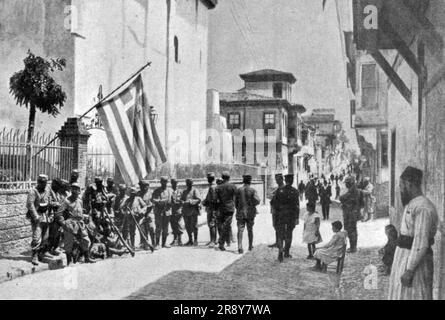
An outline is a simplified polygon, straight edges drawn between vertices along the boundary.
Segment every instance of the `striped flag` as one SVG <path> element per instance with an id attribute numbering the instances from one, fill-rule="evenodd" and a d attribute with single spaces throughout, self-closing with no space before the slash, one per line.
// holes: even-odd
<path id="1" fill-rule="evenodd" d="M 102 103 L 97 109 L 107 135 L 107 137 L 116 160 L 119 170 L 126 184 L 130 185 L 134 185 L 141 179 L 143 179 L 160 164 L 166 162 L 166 158 L 152 118 L 146 104 L 141 75 L 140 75 L 117 95 Z"/>

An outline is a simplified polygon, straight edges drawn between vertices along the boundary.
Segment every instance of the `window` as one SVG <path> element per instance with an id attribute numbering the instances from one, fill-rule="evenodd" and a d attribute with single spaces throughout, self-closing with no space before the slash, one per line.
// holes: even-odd
<path id="1" fill-rule="evenodd" d="M 282 98 L 283 94 L 283 84 L 281 83 L 274 83 L 273 86 L 273 97 L 276 98 Z"/>
<path id="2" fill-rule="evenodd" d="M 391 183 L 390 187 L 391 191 L 391 206 L 395 208 L 395 174 L 396 154 L 396 132 L 394 129 L 391 134 Z"/>
<path id="3" fill-rule="evenodd" d="M 263 123 L 263 127 L 266 129 L 275 129 L 275 113 L 267 112 L 265 114 L 264 112 Z"/>
<path id="4" fill-rule="evenodd" d="M 174 39 L 174 44 L 175 58 L 175 62 L 178 63 L 179 63 L 179 41 L 177 36 L 175 36 Z"/>
<path id="5" fill-rule="evenodd" d="M 388 135 L 386 132 L 382 132 L 381 135 L 381 167 L 383 168 L 387 168 L 388 166 Z"/>
<path id="6" fill-rule="evenodd" d="M 372 109 L 378 107 L 377 100 L 377 73 L 376 64 L 363 64 L 362 67 L 361 83 L 362 95 L 361 107 L 365 109 Z"/>
<path id="7" fill-rule="evenodd" d="M 240 113 L 229 113 L 228 116 L 228 128 L 231 129 L 240 129 Z"/>

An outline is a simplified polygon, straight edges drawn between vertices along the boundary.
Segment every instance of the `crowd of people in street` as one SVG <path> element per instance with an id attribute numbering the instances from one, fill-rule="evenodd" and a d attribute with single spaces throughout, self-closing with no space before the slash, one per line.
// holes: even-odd
<path id="1" fill-rule="evenodd" d="M 238 253 L 244 253 L 243 234 L 247 227 L 248 251 L 253 249 L 254 225 L 260 198 L 252 185 L 252 175 L 243 175 L 243 186 L 237 187 L 231 183 L 229 172 L 223 172 L 219 180 L 214 173 L 207 173 L 208 188 L 205 197 L 201 196 L 192 179 L 185 179 L 185 190 L 178 190 L 178 180 L 161 177 L 159 186 L 152 191 L 148 180 L 140 180 L 139 187 L 122 185 L 116 186 L 112 178 L 107 178 L 105 186 L 100 176 L 82 193 L 78 182 L 79 172 L 74 170 L 69 181 L 54 178 L 48 186 L 48 176 L 39 174 L 36 187 L 29 192 L 27 203 L 27 218 L 31 220 L 32 232 L 32 263 L 36 265 L 45 258 L 50 258 L 65 252 L 68 264 L 82 260 L 87 263 L 94 263 L 96 259 L 129 253 L 134 256 L 136 247 L 135 238 L 138 229 L 141 249 L 154 251 L 173 246 L 198 246 L 198 217 L 204 207 L 210 234 L 210 241 L 206 246 L 224 251 L 233 241 L 231 227 L 234 216 L 237 223 Z M 369 221 L 374 211 L 373 186 L 368 177 L 357 183 L 354 176 L 331 176 L 329 181 L 312 177 L 306 185 L 302 180 L 294 189 L 294 174 L 275 174 L 277 188 L 273 191 L 270 203 L 273 226 L 275 230 L 275 243 L 269 246 L 278 249 L 278 261 L 293 258 L 290 253 L 295 226 L 300 222 L 300 203 L 304 196 L 307 201 L 302 240 L 307 244 L 308 254 L 307 259 L 317 260 L 313 270 L 325 272 L 328 265 L 348 253 L 355 253 L 357 249 L 357 221 Z M 431 201 L 424 196 L 421 189 L 423 171 L 409 166 L 400 177 L 401 198 L 405 208 L 399 234 L 393 225 L 388 225 L 385 230 L 389 242 L 381 250 L 384 272 L 390 276 L 389 299 L 432 299 L 433 259 L 432 247 L 438 226 L 437 212 Z M 325 246 L 316 248 L 323 240 L 320 230 L 321 220 L 329 220 L 329 207 L 332 196 L 332 184 L 335 180 L 337 190 L 339 181 L 343 181 L 345 189 L 340 196 L 336 190 L 343 214 L 343 222 L 335 220 L 332 224 L 333 237 Z M 168 244 L 169 226 L 172 230 L 173 241 Z M 317 200 L 321 203 L 322 214 L 316 211 Z M 187 243 L 183 243 L 183 234 L 187 234 Z M 350 246 L 346 251 L 347 238 Z"/>

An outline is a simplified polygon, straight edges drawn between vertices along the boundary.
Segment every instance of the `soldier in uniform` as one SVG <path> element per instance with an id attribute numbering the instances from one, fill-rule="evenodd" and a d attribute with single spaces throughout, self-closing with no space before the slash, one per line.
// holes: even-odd
<path id="1" fill-rule="evenodd" d="M 80 249 L 85 258 L 85 262 L 90 263 L 96 262 L 90 258 L 89 248 L 91 243 L 88 234 L 84 220 L 89 220 L 89 216 L 85 214 L 82 206 L 82 202 L 80 199 L 80 185 L 77 183 L 71 183 L 71 195 L 64 200 L 56 214 L 55 219 L 64 229 L 64 247 L 67 259 L 68 266 L 73 260 L 73 250 L 76 243 L 79 243 Z"/>
<path id="2" fill-rule="evenodd" d="M 277 184 L 278 187 L 272 192 L 272 197 L 273 197 L 277 190 L 282 187 L 284 186 L 284 179 L 282 174 L 281 173 L 277 173 L 276 175 L 275 173 L 275 180 Z M 274 230 L 275 228 L 276 223 L 275 218 L 275 211 L 273 207 L 274 206 L 271 206 L 272 222 Z M 277 233 L 276 235 L 276 239 L 274 244 L 268 246 L 271 248 L 275 248 L 278 247 L 278 242 Z"/>
<path id="3" fill-rule="evenodd" d="M 292 186 L 294 177 L 291 173 L 285 176 L 285 185 L 276 191 L 271 201 L 271 204 L 275 211 L 276 219 L 275 221 L 279 252 L 278 259 L 281 263 L 283 260 L 283 250 L 284 252 L 284 258 L 291 258 L 290 251 L 294 227 L 299 224 L 299 194 L 297 189 Z M 284 251 L 283 248 L 283 243 L 284 245 Z"/>
<path id="4" fill-rule="evenodd" d="M 130 243 L 132 248 L 135 249 L 135 239 L 136 225 L 135 220 L 137 221 L 143 217 L 146 213 L 147 205 L 143 199 L 138 195 L 138 191 L 136 187 L 131 187 L 129 191 L 130 195 L 123 203 L 120 209 L 124 214 L 123 234 L 123 238 L 128 242 L 128 237 L 130 237 Z M 130 216 L 133 215 L 135 219 L 134 218 Z"/>
<path id="5" fill-rule="evenodd" d="M 347 235 L 349 239 L 350 247 L 347 251 L 350 253 L 353 253 L 357 251 L 357 222 L 360 218 L 360 192 L 357 188 L 355 184 L 355 180 L 353 176 L 349 176 L 345 178 L 345 185 L 348 190 L 345 194 L 341 195 L 339 199 L 341 203 L 343 214 L 344 227 L 347 232 Z"/>
<path id="6" fill-rule="evenodd" d="M 114 204 L 113 210 L 114 212 L 114 220 L 116 227 L 120 230 L 118 231 L 122 231 L 123 220 L 124 216 L 123 212 L 121 211 L 121 207 L 127 198 L 128 200 L 127 192 L 127 188 L 125 184 L 120 184 L 118 187 L 118 193 L 115 199 Z"/>
<path id="7" fill-rule="evenodd" d="M 216 192 L 217 200 L 219 204 L 219 215 L 217 220 L 220 237 L 219 240 L 219 248 L 222 252 L 226 250 L 224 244 L 231 241 L 230 236 L 230 230 L 233 217 L 235 210 L 235 194 L 237 189 L 236 186 L 230 183 L 230 174 L 227 172 L 223 172 L 222 175 L 223 184 L 216 186 Z"/>
<path id="8" fill-rule="evenodd" d="M 86 191 L 84 195 L 84 206 L 87 212 L 91 214 L 93 222 L 97 227 L 99 232 L 102 233 L 104 229 L 109 229 L 108 223 L 105 216 L 104 212 L 107 208 L 109 202 L 109 198 L 106 189 L 103 185 L 103 181 L 101 177 L 95 177 L 95 183 L 89 186 Z"/>
<path id="9" fill-rule="evenodd" d="M 255 217 L 258 213 L 256 206 L 260 204 L 260 199 L 257 194 L 256 190 L 251 187 L 252 176 L 248 175 L 243 175 L 243 181 L 244 185 L 237 190 L 235 197 L 236 215 L 238 230 L 238 251 L 240 254 L 244 254 L 242 242 L 243 240 L 243 235 L 246 224 L 247 226 L 249 246 L 249 251 L 253 250 L 253 228 Z"/>
<path id="10" fill-rule="evenodd" d="M 38 176 L 37 182 L 37 186 L 28 193 L 27 202 L 27 218 L 31 220 L 32 234 L 31 251 L 32 249 L 32 264 L 38 265 L 38 261 L 42 259 L 44 255 L 48 255 L 46 251 L 47 249 L 48 232 L 49 220 L 48 214 L 50 205 L 53 200 L 51 188 L 47 184 L 48 176 L 42 174 Z"/>
<path id="11" fill-rule="evenodd" d="M 156 228 L 155 232 L 156 234 L 156 249 L 160 249 L 160 244 L 161 236 L 162 234 L 162 247 L 166 248 L 170 248 L 170 245 L 166 243 L 168 235 L 168 228 L 170 221 L 172 211 L 173 197 L 173 193 L 172 189 L 167 187 L 168 181 L 168 177 L 163 176 L 160 180 L 161 186 L 154 190 L 151 201 L 154 205 L 155 224 Z"/>
<path id="12" fill-rule="evenodd" d="M 198 216 L 200 215 L 200 211 L 199 206 L 201 202 L 201 198 L 198 190 L 193 187 L 193 179 L 186 179 L 186 189 L 182 193 L 181 198 L 182 208 L 182 212 L 184 219 L 185 223 L 185 227 L 188 235 L 189 241 L 185 244 L 198 246 Z"/>
<path id="13" fill-rule="evenodd" d="M 51 185 L 53 201 L 51 202 L 50 209 L 49 239 L 49 244 L 48 251 L 53 255 L 59 255 L 60 251 L 57 250 L 59 247 L 63 230 L 55 218 L 55 214 L 59 209 L 62 203 L 67 197 L 66 190 L 66 186 L 68 183 L 68 181 L 56 178 L 52 181 Z"/>
<path id="14" fill-rule="evenodd" d="M 207 221 L 210 233 L 210 242 L 206 245 L 212 247 L 216 246 L 217 238 L 217 223 L 216 223 L 218 212 L 218 204 L 216 194 L 216 185 L 214 184 L 215 180 L 215 173 L 207 173 L 207 179 L 209 186 L 208 191 L 206 197 L 203 202 L 203 206 L 206 208 L 207 216 Z"/>
<path id="15" fill-rule="evenodd" d="M 143 180 L 139 181 L 140 191 L 138 195 L 145 203 L 147 205 L 146 210 L 140 222 L 141 228 L 148 240 L 149 237 L 154 248 L 156 246 L 155 241 L 155 219 L 153 211 L 153 205 L 151 201 L 152 193 L 149 189 L 150 185 L 148 180 Z M 146 250 L 148 249 L 148 243 L 145 243 L 141 234 L 140 239 L 143 248 Z"/>
<path id="16" fill-rule="evenodd" d="M 184 228 L 184 221 L 182 211 L 181 198 L 181 194 L 177 187 L 178 183 L 176 179 L 172 179 L 170 181 L 173 193 L 172 214 L 170 222 L 172 231 L 174 236 L 174 239 L 170 245 L 172 246 L 175 245 L 182 246 L 182 236 Z"/>

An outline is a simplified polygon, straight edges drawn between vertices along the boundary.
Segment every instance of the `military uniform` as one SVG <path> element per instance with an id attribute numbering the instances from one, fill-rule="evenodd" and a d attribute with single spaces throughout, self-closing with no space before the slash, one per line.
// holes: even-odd
<path id="1" fill-rule="evenodd" d="M 50 206 L 50 214 L 49 237 L 49 245 L 48 250 L 53 254 L 60 254 L 55 250 L 58 248 L 61 241 L 62 235 L 63 230 L 57 221 L 54 216 L 59 209 L 62 203 L 67 197 L 66 191 L 64 189 L 63 183 L 68 184 L 68 181 L 63 181 L 59 179 L 54 179 L 51 188 L 53 193 L 53 199 Z"/>
<path id="2" fill-rule="evenodd" d="M 123 204 L 128 198 L 128 197 L 126 193 L 126 186 L 124 185 L 120 185 L 119 187 L 119 191 L 114 201 L 114 205 L 113 209 L 114 213 L 114 221 L 117 228 L 121 231 L 123 226 L 124 212 L 120 209 Z"/>
<path id="3" fill-rule="evenodd" d="M 343 212 L 343 217 L 344 227 L 347 232 L 350 244 L 350 252 L 356 252 L 358 236 L 357 231 L 357 221 L 360 220 L 360 191 L 356 187 L 354 183 L 348 190 L 345 194 L 341 195 L 339 199 L 340 200 Z M 353 184 L 353 178 L 348 177 L 344 183 L 351 181 Z"/>
<path id="4" fill-rule="evenodd" d="M 71 261 L 74 247 L 78 243 L 81 250 L 84 255 L 87 262 L 89 262 L 89 248 L 91 243 L 88 234 L 84 220 L 89 215 L 84 215 L 83 211 L 82 200 L 78 198 L 77 199 L 70 196 L 65 199 L 56 214 L 56 219 L 61 226 L 63 226 L 64 232 L 64 247 L 67 257 L 68 265 Z"/>
<path id="5" fill-rule="evenodd" d="M 189 239 L 188 245 L 192 244 L 197 245 L 198 243 L 198 217 L 200 214 L 199 205 L 201 202 L 199 191 L 196 188 L 192 187 L 183 191 L 181 197 L 181 201 L 183 204 L 182 209 L 182 213 L 184 218 L 185 226 Z"/>
<path id="6" fill-rule="evenodd" d="M 38 264 L 38 260 L 46 251 L 48 247 L 47 243 L 48 241 L 48 229 L 50 221 L 49 214 L 49 210 L 51 203 L 53 200 L 53 193 L 50 187 L 46 185 L 48 177 L 44 175 L 40 175 L 37 182 L 41 184 L 41 187 L 38 186 L 30 191 L 27 198 L 27 217 L 31 220 L 32 236 L 31 246 L 32 254 L 32 264 Z"/>
<path id="7" fill-rule="evenodd" d="M 224 243 L 231 241 L 230 236 L 230 231 L 233 217 L 235 210 L 235 202 L 234 202 L 236 190 L 237 190 L 236 186 L 230 183 L 226 179 L 226 181 L 216 187 L 216 194 L 218 203 L 219 215 L 217 220 L 219 235 L 220 235 L 219 242 L 219 248 L 224 251 Z"/>
<path id="8" fill-rule="evenodd" d="M 183 231 L 185 227 L 184 222 L 182 211 L 181 198 L 181 191 L 176 188 L 172 189 L 173 193 L 172 196 L 173 200 L 172 207 L 172 214 L 170 222 L 172 231 L 174 236 L 174 241 L 170 244 L 172 245 L 176 244 L 180 246 L 182 245 L 182 237 Z"/>
<path id="9" fill-rule="evenodd" d="M 153 205 L 151 201 L 152 196 L 152 192 L 148 189 L 149 185 L 149 181 L 143 180 L 138 184 L 141 186 L 141 190 L 137 195 L 144 201 L 147 206 L 144 214 L 140 223 L 140 225 L 146 237 L 150 237 L 151 242 L 153 246 L 156 246 L 155 237 L 155 218 L 153 210 Z M 141 234 L 141 242 L 143 238 Z M 146 245 L 148 244 L 143 244 Z"/>
<path id="10" fill-rule="evenodd" d="M 136 220 L 138 220 L 142 218 L 146 213 L 147 205 L 142 198 L 136 195 L 136 191 L 133 187 L 131 193 L 133 194 L 124 201 L 121 207 L 121 211 L 124 213 L 123 238 L 127 241 L 130 236 L 130 242 L 133 249 L 135 246 L 135 239 L 136 225 L 135 221 L 131 216 L 132 213 Z"/>
<path id="11" fill-rule="evenodd" d="M 280 262 L 282 259 L 283 249 L 285 257 L 290 257 L 290 249 L 292 241 L 293 231 L 297 223 L 298 225 L 299 213 L 299 195 L 298 190 L 291 186 L 286 184 L 286 185 L 278 189 L 272 199 L 271 204 L 275 211 L 275 228 L 278 240 L 279 256 Z"/>
<path id="12" fill-rule="evenodd" d="M 93 222 L 95 223 L 98 229 L 101 234 L 104 230 L 108 230 L 110 228 L 105 216 L 105 210 L 108 210 L 109 204 L 109 197 L 105 187 L 100 184 L 98 186 L 98 181 L 101 181 L 101 179 L 96 178 L 96 183 L 89 186 L 86 191 L 84 195 L 84 201 L 83 203 L 86 210 L 92 217 Z M 110 212 L 107 213 L 111 214 Z"/>
<path id="13" fill-rule="evenodd" d="M 209 245 L 215 245 L 217 241 L 217 228 L 218 206 L 218 202 L 216 194 L 216 186 L 212 181 L 209 185 L 208 191 L 206 197 L 203 202 L 203 206 L 206 208 L 207 218 L 207 223 L 209 228 L 210 234 L 210 240 Z M 214 178 L 214 174 L 209 174 L 207 178 Z"/>
<path id="14" fill-rule="evenodd" d="M 173 190 L 167 187 L 163 188 L 162 186 L 154 190 L 151 201 L 154 205 L 155 226 L 156 228 L 155 232 L 156 234 L 156 245 L 159 249 L 161 236 L 162 234 L 162 247 L 170 247 L 166 244 L 166 240 L 168 236 L 168 228 L 172 212 L 173 196 Z"/>
<path id="15" fill-rule="evenodd" d="M 243 232 L 247 224 L 249 246 L 249 251 L 251 251 L 253 247 L 253 230 L 254 222 L 255 218 L 258 213 L 256 206 L 260 204 L 260 199 L 257 194 L 255 189 L 250 186 L 251 176 L 249 181 L 247 178 L 244 185 L 237 190 L 235 197 L 236 216 L 238 231 L 238 247 L 239 253 L 243 253 L 243 247 L 242 243 L 243 239 Z"/>

